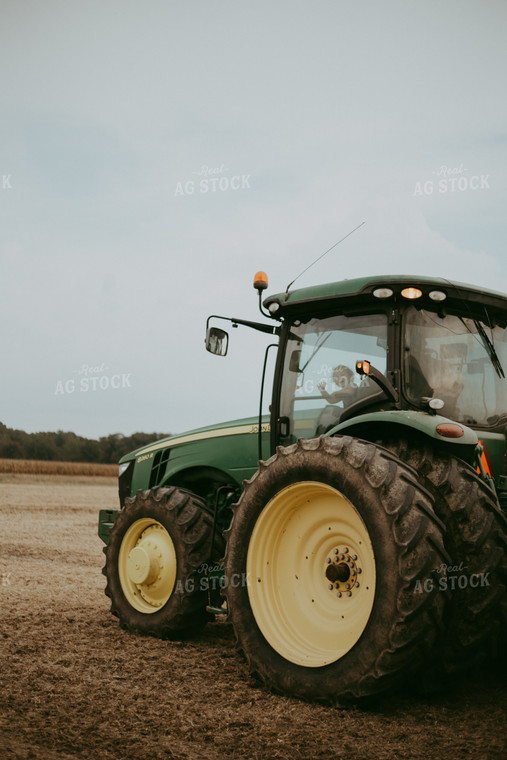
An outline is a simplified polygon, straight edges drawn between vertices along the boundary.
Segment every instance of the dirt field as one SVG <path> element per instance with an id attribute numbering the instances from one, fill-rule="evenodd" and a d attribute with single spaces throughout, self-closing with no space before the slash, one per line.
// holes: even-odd
<path id="1" fill-rule="evenodd" d="M 249 677 L 243 660 L 235 653 L 231 626 L 226 623 L 211 623 L 195 641 L 168 643 L 123 633 L 109 611 L 109 603 L 104 594 L 102 543 L 97 536 L 98 508 L 116 506 L 116 480 L 104 478 L 1 474 L 0 485 L 0 760 L 157 759 L 310 760 L 316 758 L 357 760 L 504 759 L 507 755 L 505 719 L 507 684 L 498 674 L 483 674 L 434 698 L 393 698 L 367 710 L 355 709 L 339 710 L 268 694 Z"/>

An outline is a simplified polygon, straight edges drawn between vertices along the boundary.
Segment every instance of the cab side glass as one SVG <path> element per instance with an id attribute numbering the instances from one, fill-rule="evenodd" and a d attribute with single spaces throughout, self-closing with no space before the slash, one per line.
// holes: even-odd
<path id="1" fill-rule="evenodd" d="M 206 341 L 206 349 L 211 353 L 220 356 L 224 356 L 227 354 L 229 337 L 227 332 L 219 328 L 214 327 L 210 327 L 207 332 Z"/>

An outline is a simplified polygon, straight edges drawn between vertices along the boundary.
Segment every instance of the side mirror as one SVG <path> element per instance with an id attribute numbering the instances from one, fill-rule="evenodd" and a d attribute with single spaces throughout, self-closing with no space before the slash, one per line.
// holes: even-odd
<path id="1" fill-rule="evenodd" d="M 211 327 L 207 329 L 206 342 L 206 350 L 213 354 L 220 356 L 225 356 L 227 353 L 229 336 L 227 332 L 219 328 Z"/>

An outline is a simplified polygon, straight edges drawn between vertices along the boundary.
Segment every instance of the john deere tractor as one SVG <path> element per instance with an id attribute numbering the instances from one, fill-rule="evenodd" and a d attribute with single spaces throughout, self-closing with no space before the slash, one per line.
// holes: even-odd
<path id="1" fill-rule="evenodd" d="M 505 511 L 507 504 L 507 296 L 448 280 L 398 275 L 356 279 L 293 290 L 261 300 L 268 281 L 263 272 L 255 280 L 263 321 L 213 316 L 207 322 L 206 347 L 213 355 L 226 356 L 229 334 L 216 324 L 224 320 L 268 334 L 277 353 L 269 414 L 190 431 L 155 442 L 122 458 L 119 473 L 120 509 L 100 512 L 99 534 L 105 543 L 107 594 L 122 628 L 171 640 L 189 636 L 218 615 L 227 615 L 250 669 L 268 688 L 283 694 L 342 705 L 425 679 L 438 686 L 450 676 L 480 666 L 485 656 L 502 656 L 500 644 L 507 630 L 507 547 Z"/>

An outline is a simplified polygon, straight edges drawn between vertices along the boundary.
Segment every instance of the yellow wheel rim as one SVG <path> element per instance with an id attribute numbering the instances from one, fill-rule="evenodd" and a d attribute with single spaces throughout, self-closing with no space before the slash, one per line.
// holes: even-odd
<path id="1" fill-rule="evenodd" d="M 174 545 L 168 531 L 157 521 L 151 518 L 144 518 L 136 521 L 129 527 L 124 536 L 120 548 L 118 562 L 119 579 L 125 597 L 131 606 L 141 612 L 150 614 L 158 611 L 169 600 L 175 584 L 177 563 Z"/>
<path id="2" fill-rule="evenodd" d="M 262 633 L 271 646 L 289 662 L 308 667 L 320 667 L 336 661 L 345 655 L 358 641 L 365 628 L 371 613 L 375 592 L 375 556 L 368 532 L 357 510 L 339 491 L 323 483 L 309 481 L 294 484 L 282 490 L 271 499 L 259 516 L 250 540 L 247 556 L 248 593 L 253 614 Z"/>

